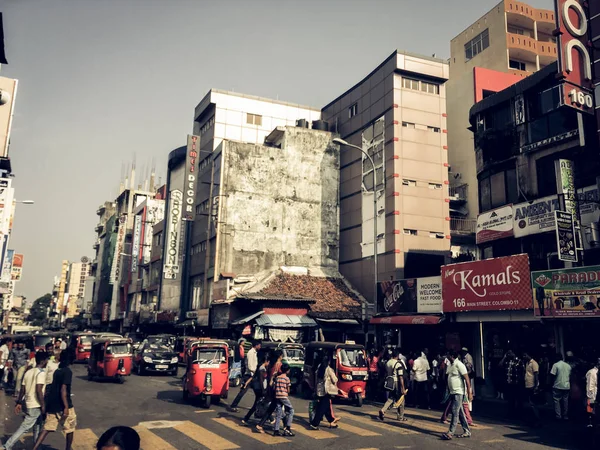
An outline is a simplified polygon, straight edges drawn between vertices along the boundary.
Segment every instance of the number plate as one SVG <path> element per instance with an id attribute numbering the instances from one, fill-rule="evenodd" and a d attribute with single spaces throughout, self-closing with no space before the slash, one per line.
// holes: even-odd
<path id="1" fill-rule="evenodd" d="M 365 376 L 367 375 L 367 371 L 352 371 L 352 375 L 357 376 Z"/>
<path id="2" fill-rule="evenodd" d="M 156 365 L 156 367 L 155 365 L 156 369 L 168 369 L 168 365 Z"/>

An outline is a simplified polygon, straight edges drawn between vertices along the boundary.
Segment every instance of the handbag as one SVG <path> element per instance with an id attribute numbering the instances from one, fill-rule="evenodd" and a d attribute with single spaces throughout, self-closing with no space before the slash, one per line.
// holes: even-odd
<path id="1" fill-rule="evenodd" d="M 388 391 L 392 391 L 396 389 L 396 381 L 392 375 L 387 375 L 384 381 L 384 386 L 383 384 L 384 389 Z M 394 373 L 399 363 L 400 362 L 397 362 L 393 369 L 392 373 Z"/>
<path id="2" fill-rule="evenodd" d="M 268 410 L 270 403 L 269 399 L 266 397 L 262 397 L 259 401 L 258 403 L 254 414 L 256 418 L 261 419 L 265 416 Z"/>
<path id="3" fill-rule="evenodd" d="M 337 396 L 338 394 L 338 390 L 337 383 L 333 383 L 331 377 L 331 376 L 328 372 L 333 369 L 328 368 L 325 375 L 325 392 L 329 395 L 333 396 Z"/>

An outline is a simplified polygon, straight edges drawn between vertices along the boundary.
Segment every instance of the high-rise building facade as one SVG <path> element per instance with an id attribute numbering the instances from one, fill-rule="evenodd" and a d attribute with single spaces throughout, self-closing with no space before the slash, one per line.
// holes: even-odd
<path id="1" fill-rule="evenodd" d="M 68 300 L 66 308 L 66 318 L 72 318 L 79 314 L 85 293 L 86 280 L 90 273 L 91 265 L 87 257 L 83 257 L 80 262 L 76 262 L 70 263 L 67 288 Z"/>
<path id="2" fill-rule="evenodd" d="M 361 148 L 373 158 L 376 175 L 375 190 L 373 182 L 373 166 L 357 149 L 341 146 L 340 231 L 340 272 L 366 297 L 374 302 L 373 256 L 374 252 L 374 190 L 377 197 L 377 221 L 378 280 L 400 279 L 410 277 L 437 275 L 450 247 L 450 236 L 446 128 L 446 82 L 448 78 L 448 65 L 444 60 L 399 51 L 395 51 L 366 77 L 323 108 L 322 116 L 333 132 L 337 131 L 344 140 Z"/>

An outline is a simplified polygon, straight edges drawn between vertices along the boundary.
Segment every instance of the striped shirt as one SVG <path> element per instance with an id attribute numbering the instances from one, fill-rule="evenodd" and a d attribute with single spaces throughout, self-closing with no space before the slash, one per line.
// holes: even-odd
<path id="1" fill-rule="evenodd" d="M 275 380 L 275 398 L 288 398 L 288 391 L 291 383 L 289 378 L 284 374 L 278 376 Z"/>

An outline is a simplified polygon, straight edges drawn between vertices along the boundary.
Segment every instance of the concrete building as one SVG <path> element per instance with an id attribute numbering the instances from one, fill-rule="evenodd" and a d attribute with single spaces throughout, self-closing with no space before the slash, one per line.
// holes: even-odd
<path id="1" fill-rule="evenodd" d="M 63 260 L 61 264 L 61 270 L 60 274 L 58 278 L 58 287 L 57 291 L 56 300 L 55 310 L 58 314 L 61 319 L 67 311 L 65 309 L 68 302 L 68 290 L 67 292 L 69 277 L 69 270 L 70 262 L 67 260 Z"/>
<path id="2" fill-rule="evenodd" d="M 588 14 L 590 30 L 589 34 L 592 44 L 592 53 L 593 69 L 595 100 L 595 111 L 599 141 L 600 139 L 600 2 L 588 2 L 589 8 Z"/>
<path id="3" fill-rule="evenodd" d="M 95 254 L 91 263 L 91 271 L 90 276 L 93 280 L 94 284 L 93 288 L 91 312 L 92 316 L 92 325 L 98 326 L 102 323 L 103 309 L 103 305 L 110 302 L 112 294 L 112 287 L 110 284 L 110 274 L 111 270 L 115 244 L 114 233 L 115 211 L 115 203 L 111 201 L 107 201 L 100 205 L 96 213 L 99 218 L 98 223 L 95 228 L 97 235 L 93 247 Z"/>
<path id="4" fill-rule="evenodd" d="M 525 3 L 512 0 L 503 0 L 450 41 L 450 76 L 447 86 L 448 159 L 450 166 L 450 193 L 454 256 L 462 250 L 474 250 L 475 222 L 479 210 L 478 199 L 478 184 L 476 176 L 473 138 L 469 129 L 469 109 L 478 101 L 515 83 L 554 62 L 557 57 L 556 39 L 552 35 L 555 25 L 555 16 L 552 10 L 537 9 Z"/>
<path id="5" fill-rule="evenodd" d="M 448 78 L 448 64 L 441 59 L 395 51 L 366 77 L 327 105 L 322 110 L 322 118 L 348 142 L 362 148 L 373 156 L 376 168 L 378 279 L 384 280 L 433 275 L 437 275 L 450 248 L 450 236 L 446 128 L 446 82 Z M 373 273 L 374 235 L 372 166 L 357 149 L 342 147 L 340 177 L 340 272 L 366 297 L 374 303 L 374 278 Z"/>
<path id="6" fill-rule="evenodd" d="M 215 169 L 216 179 L 197 183 L 194 221 L 176 220 L 177 211 L 172 209 L 174 191 L 184 191 L 185 147 L 181 147 L 171 152 L 169 156 L 167 181 L 168 195 L 165 213 L 167 220 L 164 225 L 163 243 L 171 248 L 173 262 L 179 272 L 162 271 L 161 280 L 160 310 L 169 312 L 162 317 L 174 317 L 180 313 L 193 317 L 199 317 L 198 322 L 208 326 L 208 308 L 211 301 L 214 274 L 212 269 L 215 251 L 216 231 L 211 217 L 221 197 L 211 190 L 218 181 L 219 173 Z M 320 110 L 296 104 L 237 93 L 211 89 L 195 108 L 193 133 L 200 138 L 199 153 L 196 163 L 198 171 L 205 171 L 213 162 L 212 154 L 224 139 L 262 145 L 266 136 L 278 126 L 295 126 L 297 120 L 305 120 L 309 123 L 320 118 Z M 193 303 L 196 308 L 193 312 L 189 311 Z"/>
<path id="7" fill-rule="evenodd" d="M 91 267 L 90 261 L 87 257 L 83 257 L 80 262 L 76 262 L 70 263 L 68 273 L 68 282 L 66 292 L 68 296 L 67 306 L 65 306 L 67 319 L 73 318 L 81 312 L 85 292 L 86 280 L 89 275 Z"/>

